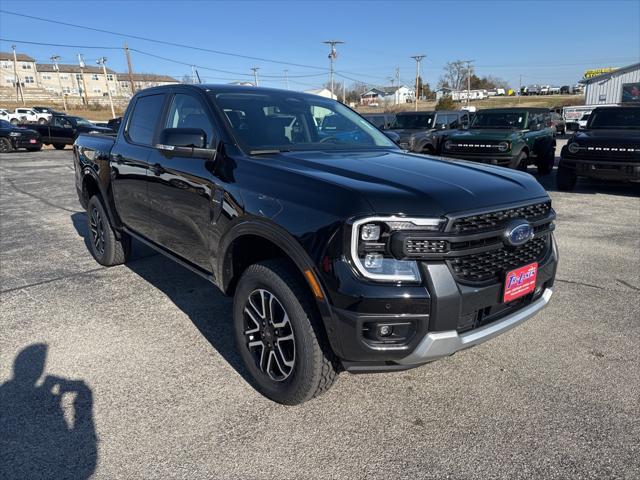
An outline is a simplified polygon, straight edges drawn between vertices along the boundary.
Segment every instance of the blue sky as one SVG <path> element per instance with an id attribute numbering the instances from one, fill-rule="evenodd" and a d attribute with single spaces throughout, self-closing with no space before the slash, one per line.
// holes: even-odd
<path id="1" fill-rule="evenodd" d="M 553 1 L 339 1 L 218 1 L 62 1 L 48 2 L 23 0 L 18 2 L 1 1 L 1 9 L 95 28 L 265 59 L 258 60 L 211 53 L 76 28 L 0 13 L 0 39 L 78 45 L 83 48 L 18 44 L 18 50 L 45 62 L 53 54 L 61 55 L 63 63 L 74 63 L 77 53 L 83 53 L 88 63 L 103 55 L 108 56 L 108 66 L 120 72 L 127 68 L 122 49 L 85 48 L 89 46 L 121 47 L 126 40 L 132 49 L 134 71 L 170 74 L 179 79 L 191 72 L 190 64 L 200 65 L 199 74 L 208 82 L 224 83 L 234 80 L 251 80 L 251 67 L 258 66 L 261 85 L 284 88 L 284 69 L 288 69 L 291 89 L 305 89 L 319 86 L 327 81 L 328 49 L 323 40 L 338 39 L 347 43 L 339 46 L 336 72 L 375 85 L 389 84 L 397 66 L 403 83 L 411 83 L 415 77 L 415 64 L 410 55 L 427 54 L 422 69 L 423 78 L 433 86 L 440 77 L 444 63 L 458 59 L 475 59 L 476 74 L 500 76 L 516 88 L 521 74 L 524 84 L 574 84 L 586 69 L 624 65 L 640 61 L 640 1 L 557 0 Z M 0 41 L 0 49 L 7 52 L 13 42 Z M 148 54 L 181 61 L 184 65 L 153 57 Z M 265 61 L 267 58 L 299 65 L 287 65 Z M 209 71 L 203 67 L 227 71 L 231 73 Z"/>

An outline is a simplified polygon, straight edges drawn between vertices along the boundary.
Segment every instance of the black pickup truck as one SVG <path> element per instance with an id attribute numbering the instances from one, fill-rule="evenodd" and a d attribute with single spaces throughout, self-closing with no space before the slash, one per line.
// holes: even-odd
<path id="1" fill-rule="evenodd" d="M 87 213 L 90 250 L 99 263 L 109 266 L 126 262 L 135 238 L 207 279 L 234 299 L 232 319 L 237 347 L 254 387 L 272 400 L 287 404 L 301 403 L 329 389 L 339 371 L 366 372 L 399 370 L 415 367 L 479 344 L 516 326 L 543 308 L 551 298 L 558 256 L 553 234 L 555 214 L 547 193 L 532 176 L 522 172 L 404 153 L 373 125 L 339 102 L 297 92 L 228 85 L 171 85 L 147 89 L 133 96 L 116 136 L 80 135 L 73 146 L 77 193 Z M 322 130 L 322 124 L 336 126 L 332 131 Z"/>
<path id="2" fill-rule="evenodd" d="M 571 136 L 562 150 L 556 179 L 558 190 L 572 191 L 579 176 L 607 180 L 626 182 L 640 182 L 640 106 L 622 106 L 620 107 L 598 107 L 591 112 L 585 129 L 578 131 Z"/>
<path id="3" fill-rule="evenodd" d="M 40 135 L 42 143 L 46 145 L 52 144 L 58 150 L 64 149 L 66 145 L 72 145 L 79 135 L 85 133 L 100 133 L 104 134 L 115 133 L 111 128 L 96 125 L 81 117 L 64 115 L 65 114 L 54 114 L 51 118 L 48 124 L 29 124 L 29 128 L 37 131 Z"/>

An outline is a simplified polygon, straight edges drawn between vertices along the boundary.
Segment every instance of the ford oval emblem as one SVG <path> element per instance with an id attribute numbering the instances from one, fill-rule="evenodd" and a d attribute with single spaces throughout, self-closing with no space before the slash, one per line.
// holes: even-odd
<path id="1" fill-rule="evenodd" d="M 504 243 L 508 245 L 515 246 L 522 245 L 534 237 L 534 233 L 533 228 L 528 221 L 521 219 L 509 223 L 504 233 Z"/>

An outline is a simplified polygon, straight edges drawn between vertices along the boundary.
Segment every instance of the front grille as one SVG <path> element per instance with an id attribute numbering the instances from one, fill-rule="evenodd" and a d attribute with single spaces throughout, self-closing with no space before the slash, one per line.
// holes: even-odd
<path id="1" fill-rule="evenodd" d="M 451 231 L 458 234 L 469 234 L 500 229 L 513 219 L 522 218 L 531 222 L 541 219 L 548 215 L 551 209 L 551 202 L 544 202 L 535 204 L 475 215 L 458 218 L 454 220 L 451 227 Z"/>
<path id="2" fill-rule="evenodd" d="M 548 250 L 549 234 L 534 239 L 519 247 L 514 248 L 505 246 L 494 250 L 455 258 L 448 261 L 449 266 L 456 277 L 462 281 L 473 282 L 501 281 L 503 274 L 507 271 L 534 262 L 543 260 Z"/>
<path id="3" fill-rule="evenodd" d="M 632 146 L 618 147 L 590 146 L 582 146 L 578 152 L 574 154 L 569 153 L 567 157 L 572 157 L 583 159 L 611 160 L 611 161 L 622 160 L 622 161 L 640 158 L 640 148 Z"/>
<path id="4" fill-rule="evenodd" d="M 404 248 L 404 254 L 407 256 L 418 256 L 424 254 L 446 253 L 449 249 L 449 243 L 445 240 L 437 240 L 423 239 L 409 238 L 405 241 Z"/>

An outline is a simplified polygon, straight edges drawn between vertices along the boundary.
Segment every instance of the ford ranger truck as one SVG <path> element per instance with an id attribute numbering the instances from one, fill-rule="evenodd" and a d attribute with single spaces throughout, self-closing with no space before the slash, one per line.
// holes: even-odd
<path id="1" fill-rule="evenodd" d="M 640 182 L 640 107 L 624 107 L 598 107 L 591 112 L 585 129 L 578 131 L 571 136 L 561 152 L 561 157 L 556 178 L 558 190 L 571 191 L 575 186 L 578 177 L 584 177 L 623 182 Z"/>
<path id="2" fill-rule="evenodd" d="M 75 181 L 79 198 L 86 211 L 91 253 L 100 264 L 110 266 L 127 262 L 133 239 L 146 244 L 211 282 L 233 300 L 232 322 L 237 348 L 253 387 L 272 400 L 286 404 L 299 404 L 329 389 L 339 372 L 379 372 L 413 368 L 487 341 L 518 325 L 542 309 L 551 299 L 558 256 L 553 236 L 555 214 L 547 193 L 531 175 L 488 165 L 443 160 L 403 152 L 379 130 L 340 102 L 313 95 L 272 89 L 226 85 L 169 85 L 142 90 L 132 98 L 115 137 L 97 134 L 79 136 L 74 145 Z M 322 124 L 336 126 L 332 132 L 320 131 Z"/>
<path id="3" fill-rule="evenodd" d="M 552 126 L 549 109 L 537 108 L 504 108 L 479 110 L 474 116 L 469 128 L 451 133 L 443 143 L 442 156 L 487 163 L 526 171 L 529 164 L 536 164 L 539 174 L 550 174 L 554 166 L 556 145 L 555 130 Z"/>

